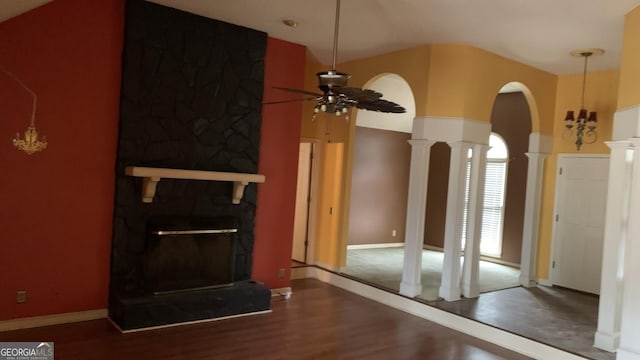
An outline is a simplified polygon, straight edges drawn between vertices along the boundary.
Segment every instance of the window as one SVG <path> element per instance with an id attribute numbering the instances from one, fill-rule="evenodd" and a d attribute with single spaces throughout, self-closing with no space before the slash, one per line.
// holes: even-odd
<path id="1" fill-rule="evenodd" d="M 489 148 L 487 156 L 483 208 L 482 229 L 480 246 L 481 254 L 497 257 L 501 256 L 502 242 L 502 233 L 504 213 L 506 180 L 507 171 L 508 151 L 506 144 L 500 136 L 491 132 L 489 143 Z M 463 221 L 462 242 L 464 247 L 466 236 L 468 206 L 471 164 L 471 151 L 467 158 L 467 172 L 465 188 L 465 200 L 463 216 Z"/>

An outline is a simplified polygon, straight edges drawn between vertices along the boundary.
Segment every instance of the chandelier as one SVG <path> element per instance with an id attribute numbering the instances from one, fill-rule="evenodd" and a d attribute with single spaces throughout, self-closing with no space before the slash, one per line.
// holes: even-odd
<path id="1" fill-rule="evenodd" d="M 24 139 L 20 139 L 20 134 L 16 132 L 16 135 L 12 142 L 14 146 L 30 155 L 36 152 L 44 150 L 47 146 L 46 136 L 42 141 L 38 141 L 38 133 L 35 127 L 35 120 L 37 97 L 35 93 L 28 87 L 15 75 L 0 65 L 0 71 L 4 72 L 8 76 L 15 81 L 26 91 L 32 96 L 32 109 L 29 126 L 24 133 Z"/>
<path id="2" fill-rule="evenodd" d="M 597 113 L 594 111 L 588 112 L 584 105 L 587 69 L 587 65 L 589 57 L 594 56 L 599 56 L 605 53 L 603 49 L 587 49 L 585 50 L 573 50 L 570 54 L 575 57 L 584 57 L 584 62 L 581 104 L 580 109 L 576 118 L 573 110 L 567 111 L 565 118 L 565 126 L 566 128 L 564 136 L 571 139 L 575 139 L 575 144 L 578 151 L 583 144 L 593 144 L 597 139 L 597 134 L 596 130 L 597 124 Z"/>

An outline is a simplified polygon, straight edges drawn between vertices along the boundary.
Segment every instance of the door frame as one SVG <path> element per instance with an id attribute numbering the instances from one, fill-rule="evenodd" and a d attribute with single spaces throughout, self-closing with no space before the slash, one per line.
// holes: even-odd
<path id="1" fill-rule="evenodd" d="M 322 157 L 322 148 L 320 139 L 312 138 L 306 138 L 302 137 L 300 143 L 311 143 L 311 168 L 309 194 L 309 198 L 307 220 L 307 235 L 306 258 L 306 264 L 312 265 L 316 263 L 315 256 L 315 250 L 318 209 L 317 210 L 319 187 L 319 180 L 320 168 Z"/>
<path id="2" fill-rule="evenodd" d="M 556 282 L 553 266 L 555 256 L 557 241 L 558 224 L 555 218 L 559 212 L 559 205 L 560 189 L 559 172 L 562 164 L 561 159 L 575 158 L 573 159 L 581 158 L 610 159 L 610 154 L 594 153 L 558 153 L 557 157 L 555 173 L 556 174 L 555 185 L 554 201 L 552 225 L 552 233 L 550 253 L 549 264 L 548 263 L 549 279 L 550 285 L 554 285 Z"/>

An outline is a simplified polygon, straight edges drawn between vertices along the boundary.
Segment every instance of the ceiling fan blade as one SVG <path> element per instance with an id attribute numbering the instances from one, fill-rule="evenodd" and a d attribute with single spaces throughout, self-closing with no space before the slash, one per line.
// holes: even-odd
<path id="1" fill-rule="evenodd" d="M 322 97 L 324 95 L 322 94 L 316 93 L 304 90 L 298 89 L 289 88 L 283 87 L 272 87 L 275 89 L 294 93 L 301 94 L 318 97 Z"/>
<path id="2" fill-rule="evenodd" d="M 343 94 L 348 97 L 355 100 L 362 100 L 371 101 L 382 98 L 382 94 L 373 90 L 368 89 L 364 89 L 349 87 L 340 87 L 334 89 L 335 92 Z"/>
<path id="3" fill-rule="evenodd" d="M 293 99 L 278 101 L 264 102 L 263 105 L 276 104 L 287 103 L 303 101 L 318 100 L 321 98 L 315 97 L 312 98 L 305 98 Z"/>
<path id="4" fill-rule="evenodd" d="M 355 106 L 360 109 L 380 112 L 387 113 L 405 113 L 406 109 L 398 104 L 387 100 L 381 99 L 371 101 L 357 101 Z"/>
<path id="5" fill-rule="evenodd" d="M 393 102 L 383 99 L 382 98 L 382 94 L 373 90 L 348 87 L 335 88 L 335 91 L 343 95 L 356 102 L 356 107 L 360 109 L 389 113 L 404 113 L 407 111 L 401 106 Z"/>

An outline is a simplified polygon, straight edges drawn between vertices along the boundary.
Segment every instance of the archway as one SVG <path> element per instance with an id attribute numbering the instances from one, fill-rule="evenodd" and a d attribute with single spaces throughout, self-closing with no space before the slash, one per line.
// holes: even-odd
<path id="1" fill-rule="evenodd" d="M 358 257 L 349 256 L 357 250 L 387 249 L 397 247 L 401 256 L 405 230 L 408 181 L 410 164 L 410 147 L 408 141 L 411 137 L 415 112 L 415 102 L 412 90 L 407 82 L 399 75 L 388 73 L 375 76 L 366 83 L 364 87 L 384 94 L 384 98 L 402 105 L 408 111 L 403 114 L 392 114 L 367 111 L 357 111 L 355 122 L 353 140 L 351 182 L 350 191 L 346 196 L 349 201 L 349 210 L 347 238 L 345 251 L 347 255 L 346 266 L 342 269 L 344 273 L 361 279 L 375 282 L 376 275 L 370 271 L 372 267 L 349 266 L 358 261 Z M 376 284 L 397 291 L 401 280 L 402 265 L 400 261 L 394 275 Z"/>

